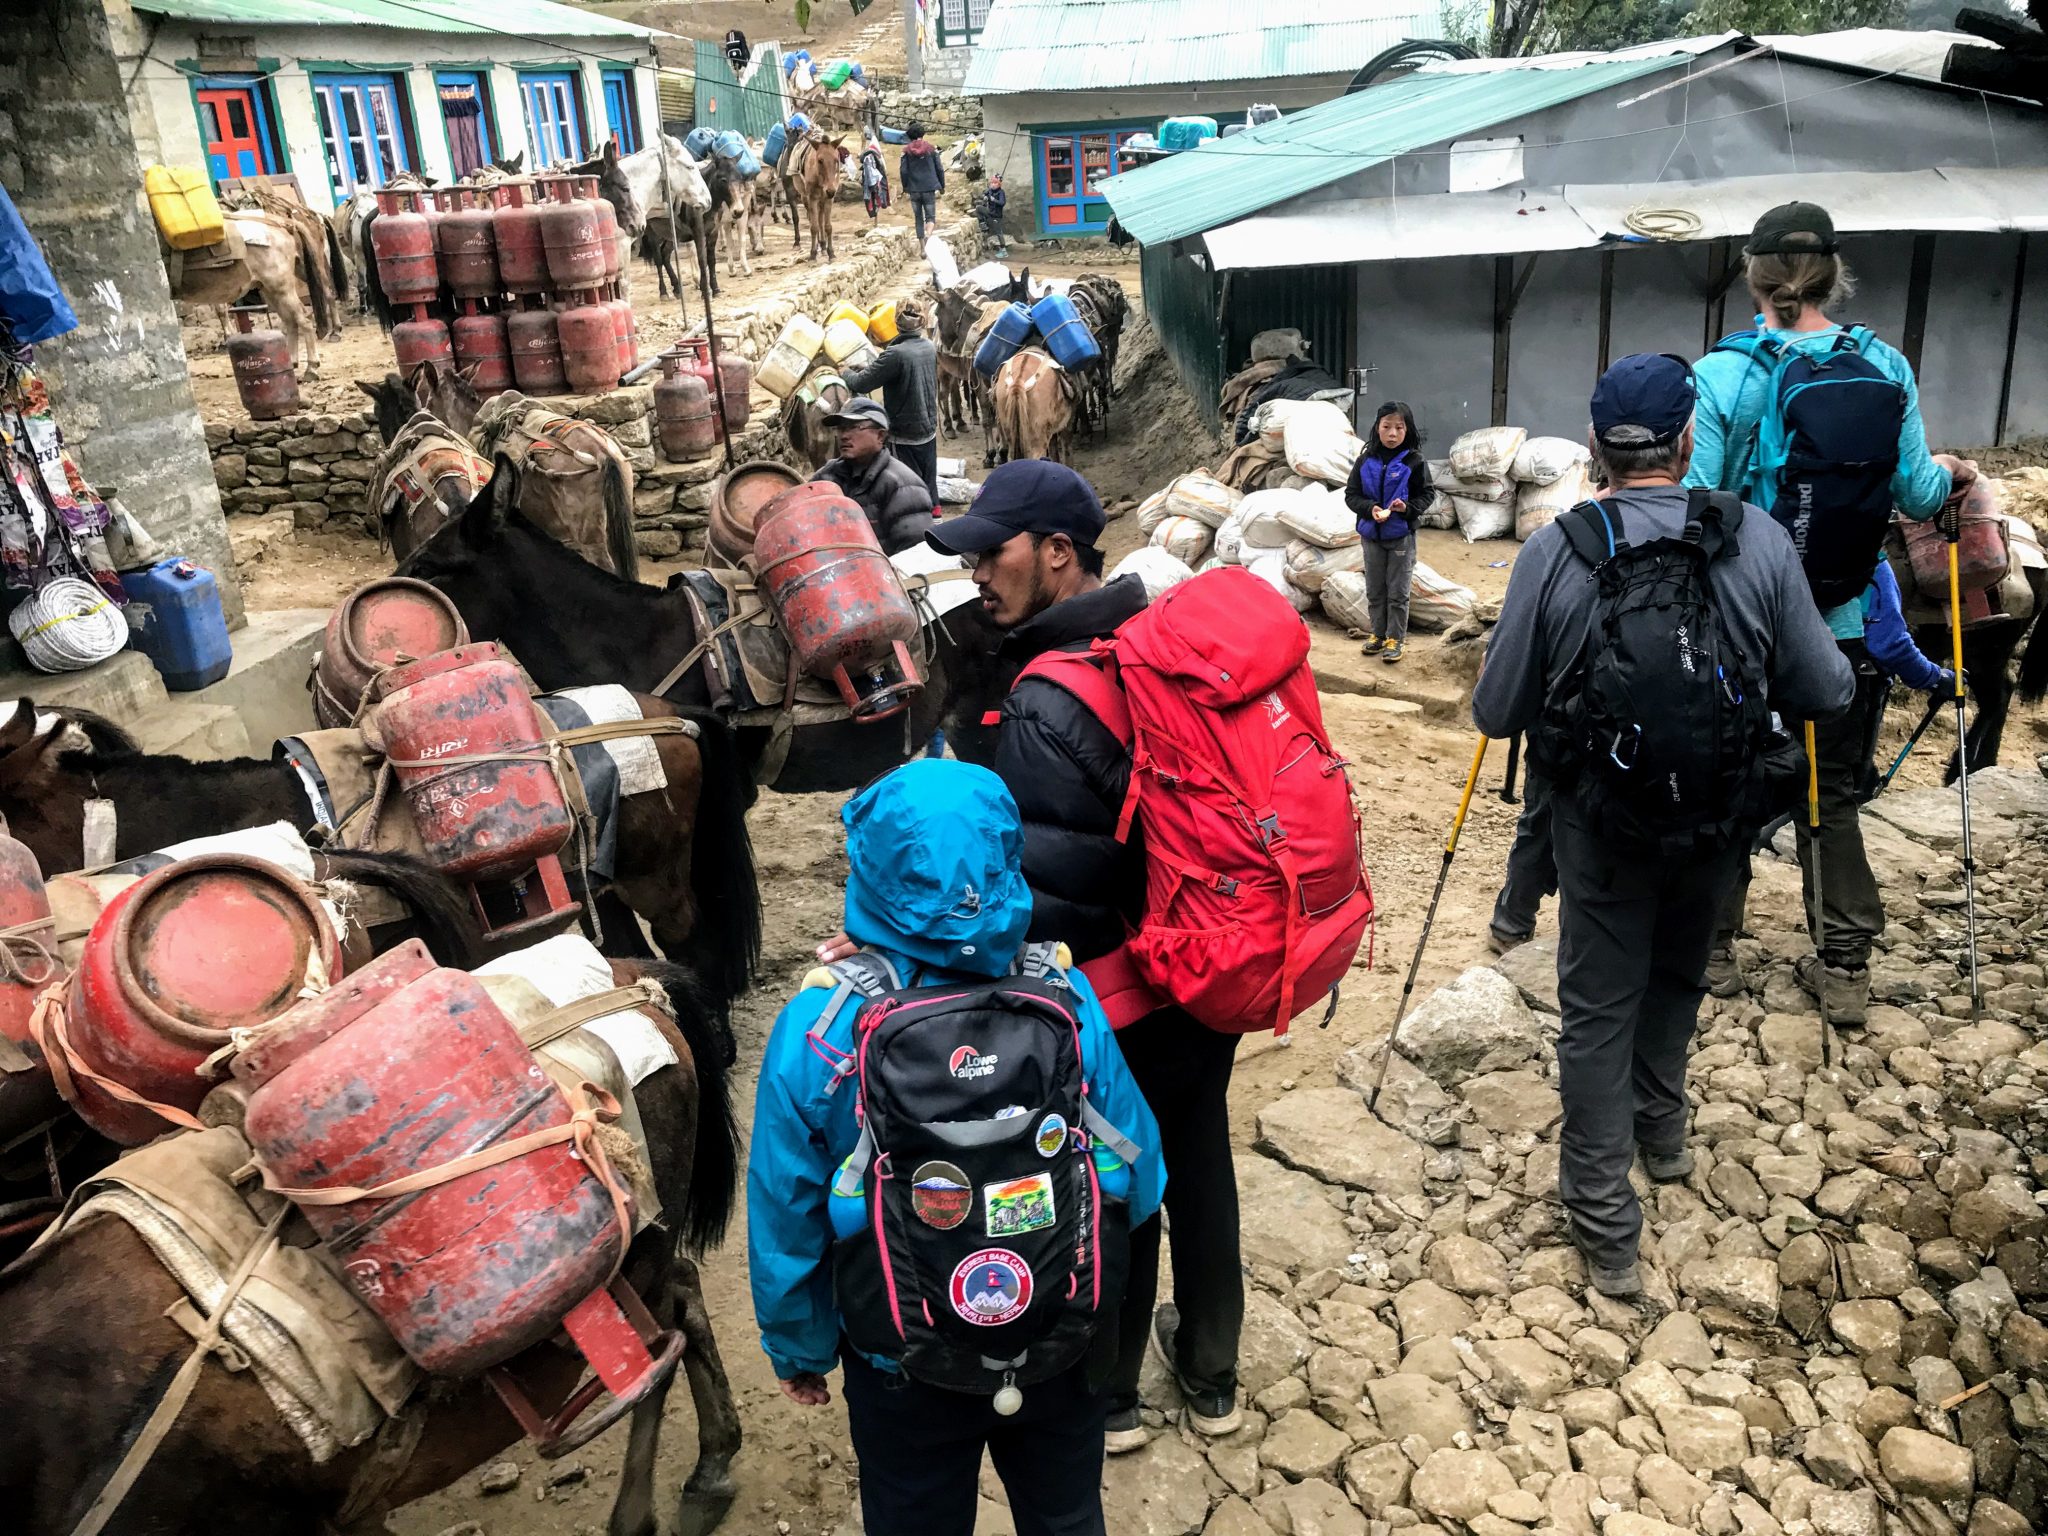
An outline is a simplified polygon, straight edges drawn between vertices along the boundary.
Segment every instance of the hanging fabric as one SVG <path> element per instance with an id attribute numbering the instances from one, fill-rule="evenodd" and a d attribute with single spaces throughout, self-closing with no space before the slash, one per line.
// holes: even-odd
<path id="1" fill-rule="evenodd" d="M 106 504 L 87 482 L 66 447 L 50 407 L 47 387 L 17 352 L 0 361 L 0 578 L 8 589 L 31 590 L 64 575 L 90 582 L 117 604 L 126 604 L 126 594 L 106 548 L 105 533 L 111 518 Z"/>

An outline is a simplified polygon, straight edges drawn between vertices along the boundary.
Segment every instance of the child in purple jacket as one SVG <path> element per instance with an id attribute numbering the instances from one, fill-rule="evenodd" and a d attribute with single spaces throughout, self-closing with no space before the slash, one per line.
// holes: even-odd
<path id="1" fill-rule="evenodd" d="M 1347 506 L 1355 513 L 1362 543 L 1372 637 L 1363 644 L 1363 652 L 1393 663 L 1400 660 L 1408 622 L 1411 587 L 1416 559 L 1415 525 L 1436 497 L 1426 465 L 1418 451 L 1422 440 L 1408 404 L 1390 400 L 1380 406 L 1365 450 L 1352 473 L 1345 492 Z"/>

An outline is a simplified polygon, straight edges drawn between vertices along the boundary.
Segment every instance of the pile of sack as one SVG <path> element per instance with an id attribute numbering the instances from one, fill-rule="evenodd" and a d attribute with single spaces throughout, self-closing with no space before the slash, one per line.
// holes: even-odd
<path id="1" fill-rule="evenodd" d="M 1524 429 L 1504 426 L 1479 429 L 1463 434 L 1451 446 L 1447 458 L 1429 463 L 1431 479 L 1439 494 L 1437 504 L 1420 516 L 1423 526 L 1444 529 L 1457 527 L 1469 541 L 1509 537 L 1524 540 L 1592 492 L 1589 452 L 1583 445 L 1558 437 L 1529 437 Z"/>

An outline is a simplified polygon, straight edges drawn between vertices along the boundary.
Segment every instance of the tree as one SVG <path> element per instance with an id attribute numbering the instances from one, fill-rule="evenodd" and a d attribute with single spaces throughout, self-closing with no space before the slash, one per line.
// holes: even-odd
<path id="1" fill-rule="evenodd" d="M 1564 51 L 1601 51 L 1628 47 L 1677 34 L 1692 0 L 1494 0 L 1490 6 L 1475 2 L 1445 10 L 1448 35 L 1491 57 L 1516 57 Z"/>
<path id="2" fill-rule="evenodd" d="M 1862 27 L 1897 27 L 1905 20 L 1906 0 L 1704 0 L 1686 21 L 1685 30 L 1694 35 L 1707 35 L 1733 30 L 1753 35 L 1780 33 L 1806 34 Z"/>

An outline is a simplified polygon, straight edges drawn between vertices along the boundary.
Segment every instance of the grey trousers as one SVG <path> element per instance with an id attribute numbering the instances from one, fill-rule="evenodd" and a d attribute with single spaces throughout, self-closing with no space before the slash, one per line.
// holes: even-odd
<path id="1" fill-rule="evenodd" d="M 1406 639 L 1412 582 L 1417 556 L 1417 542 L 1413 534 L 1396 542 L 1366 541 L 1363 546 L 1363 569 L 1367 584 L 1369 612 L 1373 634 L 1377 637 L 1397 641 Z"/>
<path id="2" fill-rule="evenodd" d="M 1677 859 L 1617 847 L 1588 826 L 1569 795 L 1551 798 L 1560 899 L 1559 994 L 1562 1021 L 1557 1053 L 1563 1106 L 1560 1185 L 1575 1240 L 1592 1264 L 1618 1269 L 1635 1261 L 1643 1216 L 1628 1177 L 1637 1147 L 1671 1153 L 1685 1144 L 1685 1066 L 1703 992 L 1702 978 L 1720 907 L 1746 850 L 1740 845 L 1712 856 Z"/>
<path id="3" fill-rule="evenodd" d="M 1549 782 L 1533 769 L 1525 767 L 1523 782 L 1523 805 L 1490 925 L 1495 932 L 1506 937 L 1526 936 L 1534 932 L 1542 900 L 1558 891 L 1558 876 L 1554 854 Z"/>

